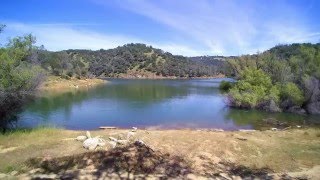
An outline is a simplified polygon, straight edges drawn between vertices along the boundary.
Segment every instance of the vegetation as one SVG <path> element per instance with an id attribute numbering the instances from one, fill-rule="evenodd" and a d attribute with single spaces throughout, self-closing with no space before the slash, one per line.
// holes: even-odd
<path id="1" fill-rule="evenodd" d="M 6 44 L 0 47 L 0 116 L 2 120 L 0 121 L 0 125 L 6 124 L 6 120 L 10 119 L 21 107 L 23 103 L 32 93 L 40 83 L 42 79 L 42 71 L 40 67 L 32 61 L 37 58 L 35 58 L 34 54 L 37 49 L 33 44 L 36 42 L 35 38 L 31 35 L 27 35 L 22 37 L 16 37 L 12 39 Z M 4 26 L 1 26 L 1 31 Z"/>
<path id="2" fill-rule="evenodd" d="M 219 88 L 222 92 L 227 92 L 233 87 L 234 83 L 233 82 L 225 81 L 221 81 Z"/>
<path id="3" fill-rule="evenodd" d="M 291 45 L 283 45 L 277 46 L 261 54 L 240 56 L 239 58 L 233 58 L 228 60 L 228 64 L 231 70 L 230 75 L 234 76 L 239 79 L 235 86 L 231 88 L 229 93 L 231 105 L 243 108 L 253 108 L 264 109 L 272 111 L 286 111 L 302 113 L 320 114 L 320 44 L 293 44 Z"/>
<path id="4" fill-rule="evenodd" d="M 220 59 L 200 60 L 197 58 L 188 58 L 181 56 L 176 56 L 171 54 L 144 44 L 129 44 L 113 49 L 105 50 L 103 49 L 95 51 L 87 50 L 68 50 L 57 52 L 51 52 L 46 50 L 42 47 L 37 50 L 37 63 L 51 75 L 59 76 L 65 79 L 69 79 L 74 77 L 78 79 L 96 77 L 118 77 L 122 74 L 127 74 L 132 71 L 139 75 L 147 74 L 143 72 L 148 72 L 157 76 L 166 77 L 193 77 L 214 76 L 218 74 L 223 73 L 225 62 Z"/>

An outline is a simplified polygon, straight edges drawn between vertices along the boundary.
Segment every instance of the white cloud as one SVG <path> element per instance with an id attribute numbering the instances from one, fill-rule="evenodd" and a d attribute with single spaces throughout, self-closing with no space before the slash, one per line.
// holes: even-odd
<path id="1" fill-rule="evenodd" d="M 176 1 L 168 0 L 157 1 L 145 0 L 118 0 L 118 5 L 124 9 L 134 13 L 139 14 L 180 32 L 195 40 L 200 44 L 205 46 L 206 50 L 209 54 L 236 55 L 256 52 L 265 50 L 277 44 L 282 43 L 307 42 L 316 42 L 320 36 L 318 32 L 313 32 L 305 27 L 304 21 L 305 19 L 299 10 L 284 1 L 276 1 L 266 6 L 266 2 L 254 1 L 208 0 L 174 0 Z M 103 5 L 107 1 L 97 1 Z"/>
<path id="2" fill-rule="evenodd" d="M 7 37 L 12 36 L 21 35 L 31 33 L 36 36 L 38 45 L 44 45 L 46 49 L 54 51 L 64 50 L 69 49 L 86 49 L 97 50 L 102 48 L 107 49 L 114 48 L 125 44 L 132 43 L 144 43 L 171 53 L 179 55 L 192 56 L 197 55 L 201 55 L 202 53 L 191 48 L 187 46 L 168 42 L 169 43 L 164 43 L 152 42 L 129 36 L 116 34 L 110 34 L 100 33 L 77 27 L 79 24 L 66 24 L 62 23 L 56 24 L 34 24 L 12 23 L 8 22 L 10 23 L 6 23 L 7 27 L 4 32 L 3 36 Z M 81 27 L 85 24 L 80 24 Z"/>
<path id="3" fill-rule="evenodd" d="M 189 56 L 202 55 L 231 55 L 252 54 L 258 51 L 263 51 L 278 44 L 290 43 L 313 42 L 319 42 L 320 36 L 319 29 L 311 29 L 306 22 L 307 17 L 300 13 L 297 7 L 292 6 L 285 1 L 274 1 L 272 4 L 258 1 L 206 0 L 164 0 L 160 1 L 144 0 L 115 0 L 111 1 L 97 0 L 92 0 L 93 2 L 108 6 L 109 9 L 111 4 L 120 11 L 124 10 L 138 15 L 160 24 L 162 30 L 166 30 L 165 33 L 167 38 L 157 39 L 158 30 L 154 30 L 153 40 L 147 39 L 143 35 L 135 36 L 130 36 L 130 31 L 122 34 L 120 28 L 118 34 L 110 33 L 105 29 L 98 32 L 92 30 L 91 27 L 98 24 L 68 24 L 64 23 L 54 24 L 39 24 L 5 23 L 8 25 L 7 29 L 18 34 L 31 32 L 37 36 L 38 42 L 50 50 L 75 49 L 109 49 L 129 43 L 145 43 L 172 53 Z M 141 28 L 145 27 L 142 21 Z"/>

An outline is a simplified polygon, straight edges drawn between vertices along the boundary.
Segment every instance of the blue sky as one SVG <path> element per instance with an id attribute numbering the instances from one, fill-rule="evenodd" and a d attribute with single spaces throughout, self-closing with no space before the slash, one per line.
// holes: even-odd
<path id="1" fill-rule="evenodd" d="M 263 51 L 278 44 L 307 42 L 316 43 L 320 42 L 320 1 L 316 0 L 185 0 L 27 0 L 2 0 L 0 10 L 0 23 L 8 25 L 0 36 L 1 44 L 10 37 L 31 33 L 36 36 L 38 45 L 42 44 L 49 50 L 78 49 L 110 49 L 128 43 L 145 43 L 172 53 L 189 56 L 202 55 L 233 55 L 250 54 Z"/>

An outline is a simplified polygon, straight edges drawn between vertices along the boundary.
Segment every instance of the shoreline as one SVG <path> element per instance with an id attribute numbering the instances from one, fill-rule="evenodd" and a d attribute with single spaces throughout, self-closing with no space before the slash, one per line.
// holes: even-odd
<path id="1" fill-rule="evenodd" d="M 315 179 L 313 172 L 319 170 L 320 164 L 320 130 L 315 128 L 290 129 L 283 131 L 222 131 L 174 130 L 145 130 L 139 129 L 133 134 L 133 139 L 137 140 L 141 140 L 147 144 L 157 156 L 161 156 L 165 159 L 178 158 L 190 171 L 191 180 L 198 177 L 209 178 L 208 173 L 213 174 L 217 173 L 217 177 L 224 175 L 232 178 L 232 175 L 242 177 L 247 176 L 244 174 L 238 174 L 227 169 L 232 168 L 245 168 L 248 172 L 250 176 L 256 176 L 255 173 L 262 172 L 269 176 L 276 174 L 279 175 L 286 174 L 292 177 L 299 172 L 299 178 L 301 174 Z M 85 170 L 95 171 L 98 167 L 96 163 L 103 162 L 103 158 L 116 158 L 117 162 L 122 162 L 121 157 L 126 155 L 121 153 L 117 156 L 109 156 L 116 151 L 123 151 L 127 152 L 127 146 L 121 144 L 115 148 L 110 147 L 109 143 L 109 137 L 113 137 L 118 139 L 125 138 L 132 129 L 112 129 L 91 131 L 92 137 L 99 136 L 106 141 L 106 145 L 94 151 L 90 151 L 82 148 L 82 142 L 74 140 L 77 136 L 86 135 L 85 131 L 77 131 L 60 129 L 42 128 L 29 131 L 18 131 L 0 136 L 0 156 L 4 156 L 0 160 L 0 172 L 10 174 L 15 171 L 16 175 L 26 175 L 26 172 L 34 172 L 37 170 L 41 171 L 42 166 L 38 167 L 35 162 L 31 167 L 24 164 L 34 158 L 42 160 L 38 163 L 44 162 L 51 163 L 58 162 L 62 163 L 69 162 L 70 158 L 74 158 L 78 157 L 82 159 L 87 156 L 91 157 L 90 163 L 83 164 L 81 172 L 86 174 Z M 62 172 L 78 172 L 71 167 L 67 166 Z M 94 159 L 96 154 L 106 153 L 102 158 Z M 178 177 L 184 177 L 184 174 L 178 174 Z M 129 145 L 132 150 L 136 147 Z M 133 156 L 132 160 L 139 157 Z M 208 167 L 214 167 L 212 170 Z"/>
<path id="2" fill-rule="evenodd" d="M 136 76 L 124 75 L 120 75 L 116 77 L 97 77 L 100 79 L 117 79 L 140 80 L 167 80 L 165 79 L 172 80 L 181 80 L 204 79 L 214 79 L 223 78 L 227 78 L 226 76 L 222 74 L 219 74 L 215 76 L 211 76 L 195 77 L 183 77 L 165 76 L 156 76 L 158 75 L 152 76 Z"/>
<path id="3" fill-rule="evenodd" d="M 74 78 L 68 79 L 64 79 L 60 77 L 54 76 L 49 76 L 40 86 L 38 89 L 38 91 L 43 92 L 47 92 L 58 91 L 56 92 L 63 91 L 67 91 L 80 89 L 84 89 L 94 87 L 103 84 L 107 83 L 107 80 L 100 79 L 96 78 L 90 79 L 78 79 Z"/>

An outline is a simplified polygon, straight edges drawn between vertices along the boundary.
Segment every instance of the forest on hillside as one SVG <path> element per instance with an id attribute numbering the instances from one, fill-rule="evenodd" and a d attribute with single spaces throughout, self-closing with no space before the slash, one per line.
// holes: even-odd
<path id="1" fill-rule="evenodd" d="M 68 50 L 57 52 L 52 52 L 46 51 L 40 52 L 42 56 L 41 64 L 43 68 L 55 75 L 66 77 L 71 77 L 75 76 L 80 77 L 89 77 L 93 76 L 98 77 L 117 77 L 121 74 L 125 74 L 129 71 L 142 72 L 148 72 L 158 75 L 156 76 L 171 77 L 202 77 L 206 76 L 208 77 L 223 73 L 224 69 L 224 63 L 206 63 L 192 60 L 183 56 L 172 55 L 171 53 L 142 44 L 129 44 L 112 49 L 106 50 L 103 49 L 95 51 L 89 50 Z M 212 60 L 216 62 L 220 60 Z"/>
<path id="2" fill-rule="evenodd" d="M 227 83 L 221 84 L 222 88 L 230 91 L 228 93 L 231 106 L 243 108 L 253 108 L 276 112 L 282 111 L 299 113 L 320 114 L 320 44 L 313 44 L 307 43 L 303 44 L 280 45 L 272 48 L 260 54 L 250 55 L 246 55 L 230 59 L 227 62 L 231 70 L 229 75 L 238 79 L 238 82 L 232 85 Z"/>

